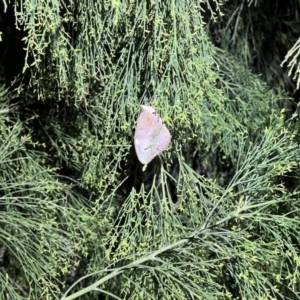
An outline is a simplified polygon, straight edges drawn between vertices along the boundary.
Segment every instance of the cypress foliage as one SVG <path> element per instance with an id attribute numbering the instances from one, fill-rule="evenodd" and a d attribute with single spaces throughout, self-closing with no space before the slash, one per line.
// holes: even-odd
<path id="1" fill-rule="evenodd" d="M 245 60 L 254 51 L 240 52 L 245 41 L 249 44 L 260 37 L 253 32 L 252 38 L 247 38 L 247 21 L 261 17 L 254 8 L 257 3 L 243 1 L 239 4 L 214 1 L 167 0 L 163 1 L 23 1 L 3 3 L 1 18 L 4 25 L 5 14 L 15 17 L 16 22 L 6 22 L 3 27 L 2 74 L 4 83 L 0 91 L 0 159 L 1 163 L 0 180 L 1 221 L 0 250 L 0 299 L 299 299 L 299 261 L 299 166 L 300 158 L 298 114 L 284 88 L 290 89 L 264 67 L 254 68 L 258 60 Z M 172 133 L 172 143 L 168 150 L 145 167 L 139 163 L 133 149 L 134 126 L 139 112 L 139 104 L 149 104 L 157 110 Z M 14 71 L 10 70 L 10 50 L 16 47 L 23 59 Z M 279 54 L 274 50 L 275 61 L 280 64 Z M 241 18 L 251 10 L 251 19 Z M 268 23 L 263 33 L 270 37 Z M 263 79 L 252 71 L 262 71 Z M 17 27 L 19 34 L 11 37 Z M 266 83 L 275 85 L 272 90 Z M 260 54 L 260 48 L 252 46 Z"/>

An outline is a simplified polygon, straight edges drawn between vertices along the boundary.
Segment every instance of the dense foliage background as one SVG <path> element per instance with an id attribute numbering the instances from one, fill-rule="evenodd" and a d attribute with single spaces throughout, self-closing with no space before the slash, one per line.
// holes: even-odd
<path id="1" fill-rule="evenodd" d="M 300 218 L 299 186 L 300 180 L 299 113 L 299 23 L 300 1 L 235 1 L 207 0 L 124 1 L 114 0 L 92 1 L 2 0 L 0 6 L 0 81 L 0 299 L 300 299 L 300 255 L 299 242 Z M 144 168 L 138 161 L 133 148 L 134 130 L 140 104 L 150 104 L 158 111 L 173 135 L 169 149 Z"/>

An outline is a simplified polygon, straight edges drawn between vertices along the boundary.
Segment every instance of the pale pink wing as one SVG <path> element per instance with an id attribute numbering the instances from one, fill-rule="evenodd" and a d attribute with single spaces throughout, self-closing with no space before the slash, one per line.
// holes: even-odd
<path id="1" fill-rule="evenodd" d="M 134 141 L 136 153 L 140 162 L 143 164 L 149 163 L 154 157 L 158 155 L 167 148 L 171 140 L 171 136 L 169 131 L 156 112 L 153 108 L 149 106 L 141 105 L 141 113 L 137 121 L 137 125 L 136 127 Z"/>

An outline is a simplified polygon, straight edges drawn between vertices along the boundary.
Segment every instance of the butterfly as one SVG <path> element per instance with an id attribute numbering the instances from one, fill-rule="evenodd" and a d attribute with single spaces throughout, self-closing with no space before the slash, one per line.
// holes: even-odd
<path id="1" fill-rule="evenodd" d="M 143 164 L 148 164 L 155 157 L 163 152 L 169 145 L 171 141 L 171 135 L 168 129 L 159 116 L 155 109 L 150 106 L 141 105 L 141 112 L 137 120 L 134 139 L 135 150 L 139 161 Z"/>

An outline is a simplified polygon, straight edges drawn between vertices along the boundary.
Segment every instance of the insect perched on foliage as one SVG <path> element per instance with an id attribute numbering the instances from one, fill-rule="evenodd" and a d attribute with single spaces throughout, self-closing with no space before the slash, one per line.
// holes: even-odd
<path id="1" fill-rule="evenodd" d="M 168 129 L 159 116 L 155 109 L 150 106 L 141 105 L 141 112 L 138 118 L 135 132 L 134 141 L 135 149 L 137 156 L 139 160 L 142 164 L 147 164 L 155 157 L 161 153 L 167 148 L 170 143 L 171 139 L 171 135 Z"/>

